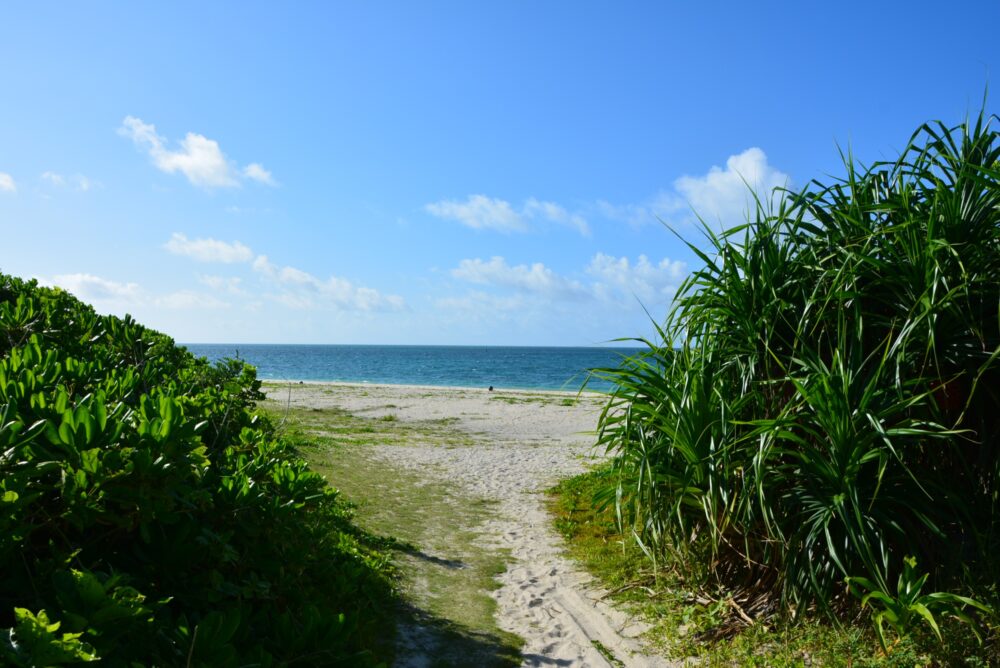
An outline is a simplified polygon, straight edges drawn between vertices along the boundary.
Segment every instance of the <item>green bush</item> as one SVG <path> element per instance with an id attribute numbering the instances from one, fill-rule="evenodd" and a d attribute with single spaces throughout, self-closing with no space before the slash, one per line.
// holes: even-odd
<path id="1" fill-rule="evenodd" d="M 384 634 L 391 592 L 387 560 L 350 523 L 349 510 L 252 408 L 262 396 L 254 369 L 234 359 L 213 366 L 193 356 L 165 336 L 126 319 L 100 315 L 65 292 L 0 275 L 0 663 L 21 666 L 64 664 L 100 659 L 103 665 L 180 665 L 203 666 L 375 664 L 372 649 Z"/>
<path id="2" fill-rule="evenodd" d="M 981 114 L 977 121 L 949 128 L 937 123 L 921 126 L 897 161 L 861 168 L 846 160 L 847 176 L 829 186 L 815 181 L 800 192 L 779 192 L 775 203 L 760 202 L 748 223 L 717 234 L 704 225 L 709 251 L 690 245 L 705 264 L 685 281 L 657 340 L 618 369 L 597 370 L 616 385 L 600 421 L 600 443 L 615 455 L 615 478 L 598 496 L 598 502 L 616 508 L 623 529 L 632 533 L 650 557 L 726 585 L 746 608 L 758 615 L 819 609 L 835 614 L 855 606 L 844 584 L 849 576 L 889 595 L 910 555 L 927 571 L 927 590 L 962 591 L 995 602 L 1000 565 L 1000 163 L 1000 137 Z"/>

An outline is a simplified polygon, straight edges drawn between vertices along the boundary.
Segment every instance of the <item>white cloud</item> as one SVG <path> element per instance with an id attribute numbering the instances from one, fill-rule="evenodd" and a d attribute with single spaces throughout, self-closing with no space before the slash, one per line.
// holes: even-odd
<path id="1" fill-rule="evenodd" d="M 217 142 L 202 135 L 190 132 L 181 140 L 179 150 L 169 150 L 163 137 L 157 134 L 155 126 L 135 117 L 127 116 L 118 131 L 120 135 L 130 138 L 136 145 L 147 150 L 157 168 L 167 173 L 181 172 L 193 185 L 208 189 L 240 186 L 240 178 L 244 177 L 270 185 L 275 185 L 271 173 L 258 163 L 251 163 L 241 171 L 234 166 L 222 151 Z"/>
<path id="2" fill-rule="evenodd" d="M 384 295 L 374 289 L 362 286 L 357 286 L 347 279 L 332 276 L 326 279 L 321 279 L 309 273 L 291 266 L 280 267 L 269 261 L 266 255 L 259 255 L 254 261 L 252 266 L 255 271 L 273 282 L 282 291 L 270 296 L 276 301 L 292 308 L 305 309 L 327 306 L 339 310 L 368 311 L 397 311 L 405 309 L 405 301 L 399 295 Z"/>
<path id="3" fill-rule="evenodd" d="M 251 163 L 244 168 L 243 173 L 245 177 L 266 185 L 273 186 L 277 186 L 276 182 L 273 178 L 272 173 L 258 163 Z"/>
<path id="4" fill-rule="evenodd" d="M 463 332 L 465 337 L 490 341 L 502 333 L 507 341 L 520 341 L 528 344 L 542 342 L 582 345 L 604 342 L 619 336 L 655 336 L 650 320 L 660 321 L 667 312 L 678 287 L 688 273 L 685 263 L 667 258 L 654 260 L 644 256 L 633 258 L 598 253 L 575 271 L 559 273 L 541 263 L 510 265 L 501 257 L 462 260 L 450 273 L 451 277 L 470 284 L 464 293 L 446 294 L 434 300 L 434 323 L 445 323 L 448 333 Z"/>
<path id="5" fill-rule="evenodd" d="M 210 238 L 198 239 L 188 239 L 184 234 L 174 233 L 169 241 L 164 245 L 165 249 L 174 254 L 186 256 L 202 262 L 215 262 L 228 263 L 249 262 L 255 257 L 251 249 L 238 241 L 229 243 Z"/>
<path id="6" fill-rule="evenodd" d="M 447 200 L 426 205 L 424 209 L 436 217 L 455 220 L 469 227 L 476 229 L 492 229 L 505 232 L 516 231 L 524 231 L 526 227 L 523 217 L 514 211 L 509 202 L 476 194 L 469 196 L 465 202 L 460 202 Z"/>
<path id="7" fill-rule="evenodd" d="M 689 206 L 674 192 L 664 192 L 659 193 L 640 204 L 613 204 L 603 200 L 597 201 L 597 208 L 600 213 L 607 218 L 623 222 L 635 227 L 662 221 L 675 224 L 679 222 L 676 218 L 679 212 L 690 212 Z M 690 222 L 694 217 L 685 215 L 682 222 Z"/>
<path id="8" fill-rule="evenodd" d="M 272 208 L 242 207 L 233 205 L 229 205 L 225 209 L 226 212 L 233 215 L 267 215 L 273 212 Z"/>
<path id="9" fill-rule="evenodd" d="M 76 190 L 82 192 L 86 192 L 94 188 L 97 184 L 87 177 L 81 174 L 76 174 L 68 177 L 58 173 L 50 171 L 46 171 L 41 174 L 41 179 L 54 187 L 61 188 L 71 185 Z"/>
<path id="10" fill-rule="evenodd" d="M 726 227 L 745 222 L 747 214 L 755 206 L 749 188 L 757 193 L 764 202 L 770 201 L 772 191 L 776 188 L 789 185 L 791 177 L 769 165 L 765 153 L 759 148 L 750 148 L 740 154 L 731 156 L 727 159 L 725 170 L 714 165 L 706 175 L 698 177 L 683 176 L 675 181 L 675 189 L 698 215 L 708 223 L 720 222 Z"/>
<path id="11" fill-rule="evenodd" d="M 219 147 L 217 142 L 195 133 L 188 133 L 182 141 L 180 150 L 171 151 L 166 148 L 164 138 L 157 134 L 154 125 L 145 123 L 139 118 L 126 116 L 118 133 L 131 139 L 136 145 L 146 149 L 158 169 L 167 173 L 174 173 L 179 171 L 185 175 L 192 184 L 208 189 L 220 187 L 235 187 L 240 185 L 233 168 Z"/>
<path id="12" fill-rule="evenodd" d="M 82 300 L 89 301 L 135 302 L 141 298 L 142 291 L 138 284 L 131 282 L 123 283 L 110 280 L 86 273 L 74 273 L 53 276 L 49 279 L 39 279 L 41 283 L 61 287 Z"/>
<path id="13" fill-rule="evenodd" d="M 241 287 L 243 280 L 239 277 L 225 277 L 213 275 L 203 275 L 198 278 L 199 282 L 213 290 L 233 294 L 245 294 Z"/>
<path id="14" fill-rule="evenodd" d="M 151 306 L 159 309 L 182 310 L 195 310 L 228 309 L 231 305 L 214 295 L 190 290 L 181 290 L 161 295 L 151 294 L 133 282 L 118 282 L 87 273 L 73 273 L 38 279 L 41 284 L 59 287 L 71 293 L 79 299 L 92 304 L 100 311 L 120 312 L 126 309 L 140 309 Z"/>
<path id="15" fill-rule="evenodd" d="M 594 257 L 586 270 L 587 274 L 597 279 L 592 286 L 595 296 L 604 300 L 621 301 L 630 297 L 637 298 L 644 303 L 649 303 L 671 299 L 688 272 L 685 262 L 665 258 L 653 265 L 645 255 L 640 255 L 634 264 L 626 257 L 616 257 L 599 253 Z"/>
<path id="16" fill-rule="evenodd" d="M 308 273 L 293 267 L 282 267 L 278 274 L 278 281 L 285 284 L 302 285 L 309 286 L 318 288 L 322 284 L 320 280 Z"/>
<path id="17" fill-rule="evenodd" d="M 561 206 L 553 202 L 541 201 L 533 197 L 526 200 L 523 206 L 518 211 L 507 201 L 478 194 L 468 196 L 465 202 L 449 200 L 428 204 L 424 207 L 427 212 L 439 218 L 454 220 L 474 229 L 491 229 L 504 232 L 523 232 L 528 230 L 528 221 L 538 219 L 572 227 L 585 236 L 591 234 L 587 222 L 580 214 L 571 213 Z"/>
<path id="18" fill-rule="evenodd" d="M 17 187 L 13 178 L 9 173 L 0 172 L 0 192 L 7 192 L 16 193 Z"/>
<path id="19" fill-rule="evenodd" d="M 642 204 L 615 205 L 605 201 L 597 202 L 598 210 L 608 218 L 625 222 L 636 226 L 661 220 L 671 224 L 691 224 L 700 218 L 709 224 L 727 228 L 744 223 L 755 206 L 751 189 L 766 203 L 770 202 L 774 188 L 790 186 L 791 181 L 789 176 L 769 164 L 765 152 L 759 148 L 752 147 L 727 159 L 725 167 L 712 166 L 706 174 L 699 176 L 684 175 L 674 181 L 672 190 L 660 192 Z"/>
<path id="20" fill-rule="evenodd" d="M 524 215 L 530 218 L 541 217 L 550 221 L 572 227 L 585 236 L 590 236 L 590 231 L 588 223 L 581 215 L 568 212 L 565 208 L 553 202 L 540 201 L 534 198 L 529 198 L 526 202 L 524 208 Z"/>
<path id="21" fill-rule="evenodd" d="M 168 173 L 182 172 L 192 184 L 208 188 L 217 187 L 233 187 L 239 184 L 233 176 L 230 165 L 216 142 L 196 133 L 188 133 L 181 143 L 182 151 L 172 151 L 159 150 L 154 156 L 155 162 L 160 169 Z"/>
<path id="22" fill-rule="evenodd" d="M 495 256 L 488 261 L 477 258 L 462 260 L 457 268 L 451 272 L 454 277 L 479 285 L 489 285 L 512 288 L 517 290 L 554 296 L 577 297 L 584 295 L 584 287 L 577 282 L 558 275 L 542 263 L 534 263 L 530 265 L 508 265 L 503 257 Z"/>
<path id="23" fill-rule="evenodd" d="M 498 314 L 516 313 L 523 310 L 526 305 L 523 295 L 499 296 L 480 291 L 471 291 L 464 296 L 439 298 L 434 303 L 438 309 L 450 312 L 461 312 L 469 316 L 478 317 L 487 316 L 494 320 Z"/>
<path id="24" fill-rule="evenodd" d="M 230 304 L 212 295 L 188 290 L 182 290 L 158 297 L 153 301 L 157 307 L 178 310 L 205 310 L 226 309 L 231 308 Z"/>
<path id="25" fill-rule="evenodd" d="M 270 262 L 267 256 L 262 254 L 256 257 L 253 262 L 252 267 L 255 271 L 263 274 L 269 277 L 273 277 L 277 274 L 278 270 L 277 266 Z"/>
<path id="26" fill-rule="evenodd" d="M 646 305 L 657 307 L 669 303 L 688 271 L 684 262 L 664 258 L 655 264 L 642 254 L 633 263 L 629 258 L 597 253 L 583 272 L 590 280 L 582 280 L 558 274 L 541 263 L 510 265 L 501 257 L 494 257 L 487 261 L 478 258 L 462 260 L 451 272 L 452 277 L 474 284 L 501 290 L 505 289 L 544 300 L 548 303 L 583 301 L 598 301 L 628 309 L 637 306 L 636 300 Z M 463 302 L 438 302 L 468 308 L 476 304 L 485 305 L 484 299 L 476 298 L 470 302 L 466 296 Z"/>
<path id="27" fill-rule="evenodd" d="M 59 174 L 49 171 L 47 171 L 41 174 L 42 181 L 46 181 L 55 186 L 60 187 L 64 186 L 66 182 L 65 177 Z"/>

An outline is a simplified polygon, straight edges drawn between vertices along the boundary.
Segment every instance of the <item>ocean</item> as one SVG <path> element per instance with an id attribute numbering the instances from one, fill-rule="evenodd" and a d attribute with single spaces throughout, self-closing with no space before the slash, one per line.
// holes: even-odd
<path id="1" fill-rule="evenodd" d="M 239 357 L 257 368 L 259 378 L 269 380 L 337 381 L 359 383 L 479 387 L 493 386 L 498 389 L 578 390 L 588 375 L 587 369 L 617 366 L 622 357 L 637 353 L 637 348 L 586 347 L 423 346 L 222 344 L 182 344 L 194 354 L 213 361 L 228 357 Z M 587 384 L 587 389 L 605 391 L 611 386 L 595 377 Z"/>

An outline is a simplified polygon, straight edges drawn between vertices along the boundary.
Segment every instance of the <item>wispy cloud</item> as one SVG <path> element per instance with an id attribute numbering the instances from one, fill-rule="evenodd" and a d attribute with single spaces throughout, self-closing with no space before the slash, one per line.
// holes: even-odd
<path id="1" fill-rule="evenodd" d="M 584 236 L 590 236 L 590 230 L 587 221 L 579 214 L 571 213 L 561 206 L 553 202 L 540 201 L 534 198 L 530 198 L 526 201 L 523 211 L 526 218 L 539 218 L 571 227 Z"/>
<path id="2" fill-rule="evenodd" d="M 510 264 L 501 257 L 464 259 L 449 272 L 449 292 L 433 300 L 435 322 L 445 323 L 449 331 L 475 332 L 471 336 L 489 338 L 499 331 L 528 343 L 540 341 L 594 343 L 625 335 L 651 335 L 648 312 L 657 321 L 667 313 L 679 286 L 687 274 L 687 268 L 683 262 L 667 258 L 651 259 L 645 256 L 631 257 L 597 253 L 576 267 L 558 271 L 542 263 Z M 466 284 L 464 291 L 458 281 Z"/>
<path id="3" fill-rule="evenodd" d="M 242 170 L 245 177 L 263 184 L 274 187 L 278 185 L 274 179 L 271 172 L 258 163 L 251 163 Z"/>
<path id="4" fill-rule="evenodd" d="M 663 220 L 669 219 L 670 215 L 677 211 L 677 200 L 665 202 L 662 194 L 641 204 L 616 204 L 600 199 L 596 204 L 597 210 L 604 218 L 625 223 L 633 227 L 637 227 Z"/>
<path id="5" fill-rule="evenodd" d="M 662 191 L 641 204 L 614 204 L 604 201 L 597 202 L 598 211 L 606 217 L 639 226 L 660 220 L 673 224 L 691 224 L 699 217 L 707 223 L 725 228 L 743 223 L 754 205 L 752 190 L 766 202 L 770 201 L 772 191 L 776 188 L 789 186 L 792 182 L 788 175 L 769 164 L 766 154 L 760 148 L 752 147 L 727 159 L 724 167 L 712 166 L 706 174 L 696 176 L 684 175 L 674 181 L 671 190 Z"/>
<path id="6" fill-rule="evenodd" d="M 99 311 L 118 312 L 146 307 L 175 310 L 214 310 L 230 308 L 232 305 L 212 294 L 190 290 L 181 290 L 159 295 L 151 293 L 134 282 L 122 282 L 108 279 L 88 273 L 72 273 L 38 278 L 39 282 L 44 285 L 59 287 L 71 293 L 78 298 L 95 306 Z"/>
<path id="7" fill-rule="evenodd" d="M 538 220 L 569 226 L 584 235 L 589 235 L 590 231 L 587 222 L 580 214 L 572 213 L 557 203 L 530 198 L 518 209 L 506 200 L 493 198 L 480 194 L 469 195 L 465 201 L 445 200 L 425 205 L 425 211 L 441 219 L 454 220 L 472 229 L 488 229 L 507 233 L 512 232 L 525 232 L 530 228 L 529 221 Z"/>
<path id="8" fill-rule="evenodd" d="M 181 290 L 157 297 L 153 302 L 157 307 L 175 310 L 218 310 L 231 308 L 231 304 L 213 295 L 189 290 Z"/>
<path id="9" fill-rule="evenodd" d="M 272 282 L 279 291 L 270 297 L 290 308 L 303 309 L 328 307 L 337 310 L 368 311 L 398 311 L 406 308 L 404 299 L 397 295 L 384 295 L 375 289 L 357 285 L 346 279 L 334 276 L 322 279 L 307 272 L 291 266 L 279 266 L 271 262 L 266 255 L 260 255 L 255 258 L 252 266 L 255 271 Z"/>
<path id="10" fill-rule="evenodd" d="M 68 176 L 52 171 L 46 171 L 41 174 L 41 180 L 52 186 L 58 188 L 72 187 L 75 191 L 84 192 L 90 191 L 98 184 L 82 174 L 76 174 Z"/>
<path id="11" fill-rule="evenodd" d="M 542 263 L 510 265 L 501 256 L 494 256 L 488 262 L 478 258 L 462 260 L 457 268 L 453 269 L 451 273 L 453 277 L 475 284 L 505 287 L 523 291 L 561 297 L 578 297 L 584 295 L 584 288 L 580 283 L 560 276 Z"/>
<path id="12" fill-rule="evenodd" d="M 446 200 L 425 205 L 425 210 L 439 218 L 455 220 L 474 229 L 490 229 L 504 232 L 519 231 L 524 231 L 526 227 L 523 217 L 513 210 L 509 202 L 477 194 L 469 196 L 465 202 Z"/>
<path id="13" fill-rule="evenodd" d="M 272 214 L 274 210 L 268 207 L 261 208 L 255 207 L 247 207 L 232 205 L 225 206 L 225 213 L 236 216 L 245 216 L 268 215 Z"/>
<path id="14" fill-rule="evenodd" d="M 142 291 L 139 285 L 133 282 L 118 282 L 87 273 L 58 274 L 49 278 L 39 278 L 42 284 L 57 286 L 66 290 L 82 300 L 103 302 L 134 303 L 142 297 Z"/>
<path id="15" fill-rule="evenodd" d="M 634 263 L 626 257 L 619 257 L 598 253 L 592 259 L 585 272 L 596 279 L 592 286 L 593 295 L 605 301 L 615 301 L 620 303 L 629 298 L 638 299 L 644 303 L 658 302 L 671 299 L 688 272 L 685 262 L 665 258 L 654 264 L 644 255 L 640 255 Z"/>
<path id="16" fill-rule="evenodd" d="M 440 310 L 447 312 L 455 312 L 462 313 L 464 317 L 470 317 L 479 320 L 489 319 L 494 320 L 500 315 L 521 312 L 527 306 L 523 295 L 518 294 L 506 296 L 500 296 L 481 291 L 471 291 L 465 295 L 457 297 L 445 297 L 435 300 L 434 304 Z"/>
<path id="17" fill-rule="evenodd" d="M 227 158 L 216 141 L 199 134 L 190 132 L 181 140 L 179 149 L 168 149 L 166 140 L 156 132 L 155 126 L 132 116 L 127 116 L 118 131 L 120 135 L 130 138 L 136 145 L 147 151 L 158 169 L 167 173 L 182 173 L 193 185 L 206 189 L 239 187 L 242 177 L 269 185 L 276 185 L 270 172 L 258 163 L 250 163 L 241 171 Z"/>
<path id="18" fill-rule="evenodd" d="M 241 277 L 226 277 L 214 275 L 203 275 L 198 277 L 198 281 L 202 284 L 217 292 L 223 292 L 233 294 L 246 294 L 241 286 L 243 281 Z"/>
<path id="19" fill-rule="evenodd" d="M 62 187 L 66 185 L 65 177 L 60 174 L 51 171 L 47 171 L 41 174 L 41 179 L 57 187 Z"/>
<path id="20" fill-rule="evenodd" d="M 570 301 L 590 300 L 613 304 L 627 308 L 636 307 L 636 301 L 658 306 L 670 301 L 687 272 L 686 263 L 665 258 L 655 263 L 642 254 L 633 262 L 629 258 L 597 253 L 578 277 L 561 275 L 542 263 L 511 265 L 498 255 L 488 260 L 477 259 L 463 259 L 451 273 L 454 278 L 473 284 L 542 298 L 552 303 Z"/>
<path id="21" fill-rule="evenodd" d="M 238 241 L 226 242 L 210 238 L 188 239 L 184 234 L 174 233 L 171 238 L 163 247 L 171 253 L 189 257 L 201 262 L 233 263 L 248 262 L 254 259 L 254 254 L 250 248 Z"/>
<path id="22" fill-rule="evenodd" d="M 13 177 L 8 173 L 0 172 L 0 192 L 16 193 L 17 187 Z"/>

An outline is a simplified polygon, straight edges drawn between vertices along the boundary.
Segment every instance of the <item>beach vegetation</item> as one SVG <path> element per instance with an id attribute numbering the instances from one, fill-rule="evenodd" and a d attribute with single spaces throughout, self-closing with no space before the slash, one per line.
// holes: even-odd
<path id="1" fill-rule="evenodd" d="M 563 406 L 575 406 L 580 400 L 576 397 L 565 397 L 553 392 L 545 394 L 535 393 L 520 392 L 509 394 L 495 394 L 490 397 L 490 401 L 494 401 L 512 405 L 531 404 L 536 404 L 542 406 L 556 405 Z"/>
<path id="2" fill-rule="evenodd" d="M 685 280 L 655 338 L 638 340 L 646 348 L 617 367 L 593 372 L 614 385 L 600 418 L 598 443 L 612 458 L 594 494 L 596 509 L 611 512 L 618 533 L 643 555 L 653 574 L 676 573 L 692 589 L 726 602 L 703 637 L 726 638 L 782 620 L 848 624 L 860 614 L 873 622 L 884 656 L 903 651 L 911 637 L 926 632 L 952 646 L 965 636 L 984 638 L 980 652 L 997 662 L 1000 559 L 1000 142 L 995 119 L 983 113 L 956 126 L 928 122 L 915 132 L 896 160 L 864 166 L 845 155 L 843 177 L 759 197 L 746 223 L 720 232 L 704 223 L 705 244 L 688 244 L 703 264 Z"/>
<path id="3" fill-rule="evenodd" d="M 740 615 L 730 589 L 706 576 L 709 564 L 690 564 L 686 571 L 660 561 L 656 569 L 630 533 L 621 533 L 613 507 L 597 508 L 592 501 L 608 484 L 615 472 L 609 465 L 602 465 L 586 473 L 564 480 L 548 491 L 547 500 L 556 528 L 566 541 L 570 556 L 598 579 L 604 591 L 600 599 L 612 602 L 648 628 L 641 634 L 650 651 L 690 665 L 729 666 L 853 666 L 860 668 L 948 665 L 982 666 L 994 664 L 988 645 L 981 645 L 962 623 L 947 614 L 938 616 L 940 632 L 947 642 L 943 646 L 928 625 L 914 622 L 905 635 L 887 639 L 888 653 L 882 650 L 875 627 L 853 616 L 833 624 L 822 615 L 801 615 L 795 618 L 776 616 L 745 623 L 734 633 L 731 618 Z"/>
<path id="4" fill-rule="evenodd" d="M 128 317 L 102 316 L 66 292 L 0 274 L 0 664 L 12 666 L 58 665 L 94 661 L 110 666 L 153 665 L 194 666 L 376 665 L 391 655 L 393 572 L 380 542 L 354 525 L 348 505 L 254 407 L 263 397 L 254 369 L 235 359 L 212 365 Z"/>
<path id="5" fill-rule="evenodd" d="M 371 535 L 393 535 L 383 543 L 400 575 L 400 592 L 403 602 L 393 610 L 401 630 L 397 652 L 432 657 L 430 666 L 470 665 L 496 668 L 521 665 L 521 637 L 498 628 L 496 618 L 497 601 L 489 594 L 499 586 L 496 577 L 505 572 L 511 560 L 510 553 L 486 538 L 488 524 L 500 515 L 495 501 L 471 493 L 434 466 L 407 467 L 402 451 L 417 444 L 444 448 L 467 447 L 473 444 L 471 437 L 454 427 L 455 418 L 385 421 L 377 417 L 335 409 L 311 410 L 292 407 L 283 426 L 285 437 L 294 443 L 316 472 L 324 476 L 354 503 L 354 520 Z M 278 387 L 269 400 L 261 404 L 275 418 L 286 414 Z"/>
<path id="6" fill-rule="evenodd" d="M 433 443 L 446 447 L 467 447 L 475 444 L 475 440 L 468 434 L 453 427 L 459 419 L 455 417 L 403 420 L 396 414 L 377 416 L 370 415 L 368 411 L 353 413 L 335 406 L 289 406 L 283 401 L 281 385 L 265 382 L 264 387 L 270 397 L 260 405 L 280 430 L 291 430 L 301 438 L 333 439 L 337 444 L 346 445 L 404 446 L 422 443 Z"/>

